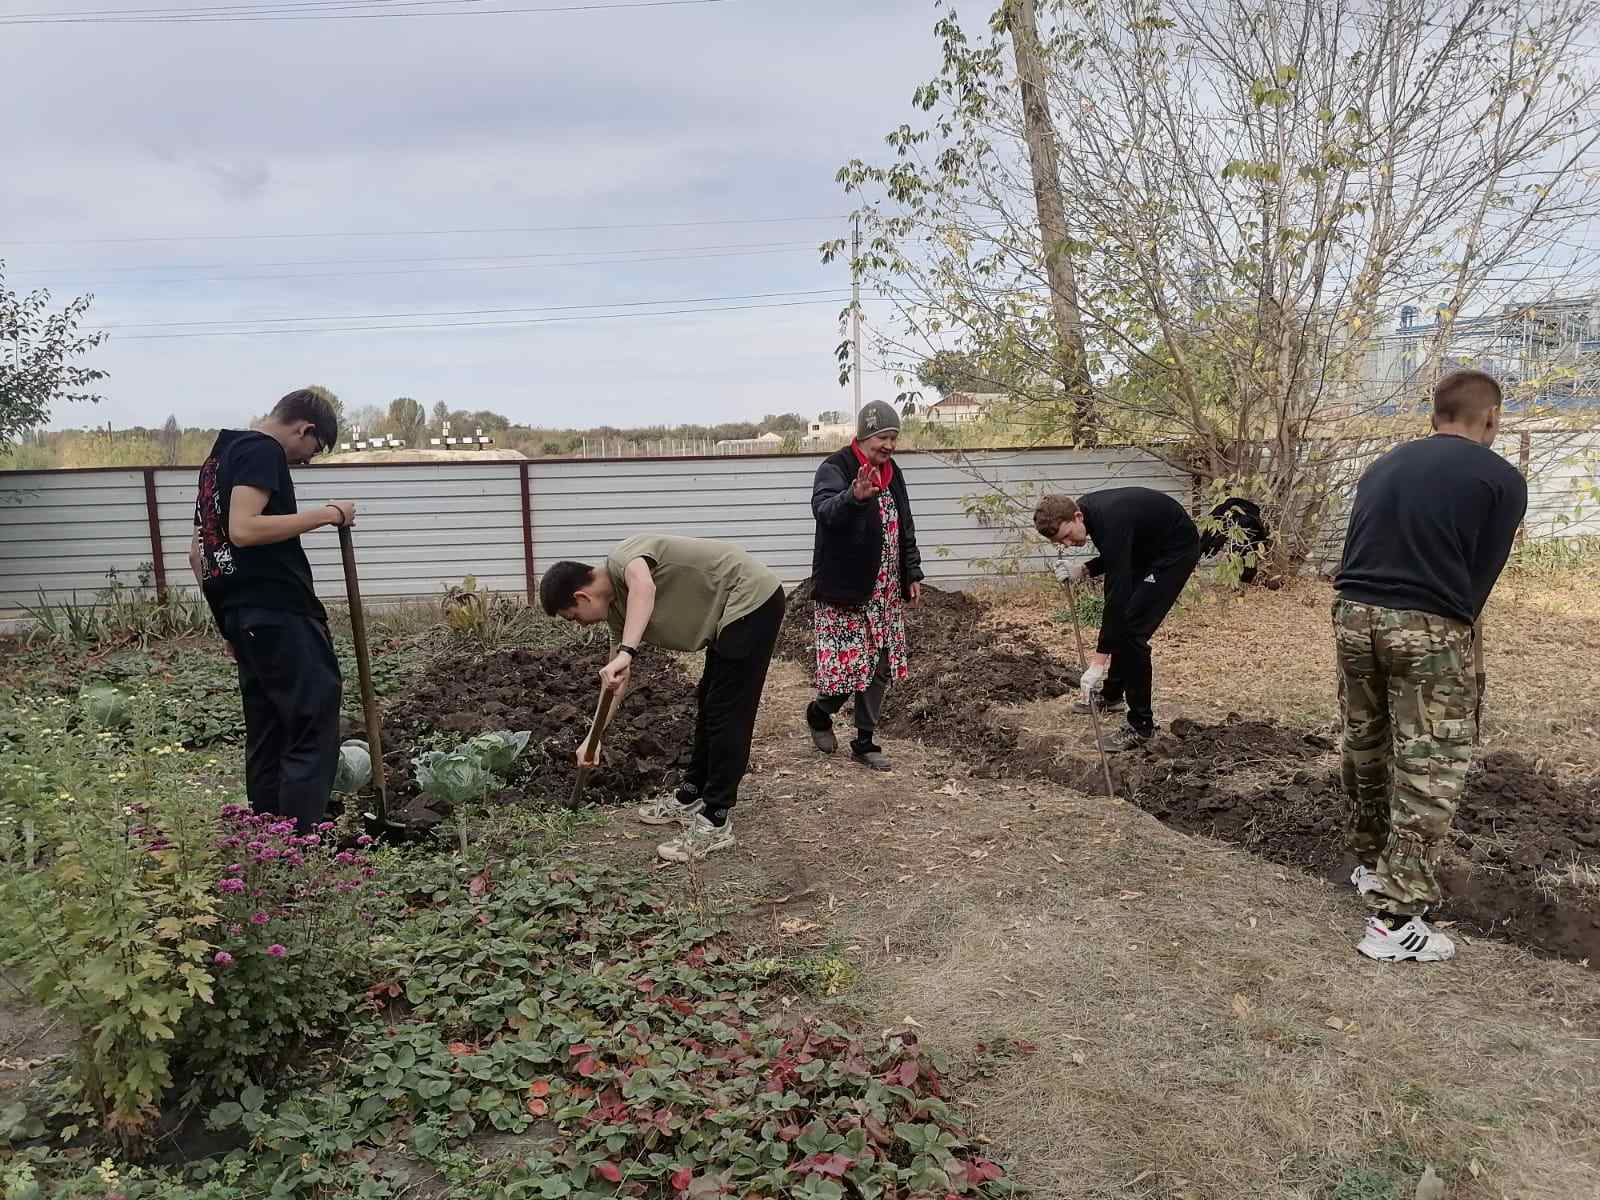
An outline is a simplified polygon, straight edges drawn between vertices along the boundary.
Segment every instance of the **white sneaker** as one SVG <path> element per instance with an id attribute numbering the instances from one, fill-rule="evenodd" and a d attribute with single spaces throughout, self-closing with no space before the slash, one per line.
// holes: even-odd
<path id="1" fill-rule="evenodd" d="M 673 790 L 668 790 L 636 809 L 637 819 L 647 825 L 681 824 L 704 809 L 703 801 L 697 799 L 689 804 L 679 803 Z"/>
<path id="2" fill-rule="evenodd" d="M 1454 942 L 1443 933 L 1429 928 L 1420 917 L 1412 917 L 1397 929 L 1390 929 L 1381 917 L 1375 915 L 1368 918 L 1365 934 L 1357 946 L 1358 952 L 1369 958 L 1381 961 L 1401 961 L 1436 962 L 1450 960 L 1455 954 Z"/>
<path id="3" fill-rule="evenodd" d="M 1350 881 L 1360 895 L 1364 895 L 1377 890 L 1379 886 L 1377 874 L 1363 865 L 1357 864 L 1350 877 Z"/>
<path id="4" fill-rule="evenodd" d="M 660 857 L 668 861 L 686 863 L 699 860 L 716 851 L 734 847 L 735 839 L 730 816 L 721 827 L 714 825 L 702 814 L 698 812 L 685 823 L 679 836 L 658 846 L 657 852 Z"/>

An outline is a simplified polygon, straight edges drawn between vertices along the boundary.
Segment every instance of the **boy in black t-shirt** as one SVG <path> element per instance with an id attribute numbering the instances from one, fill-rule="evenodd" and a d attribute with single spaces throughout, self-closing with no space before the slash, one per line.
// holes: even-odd
<path id="1" fill-rule="evenodd" d="M 300 534 L 322 527 L 352 524 L 355 503 L 340 500 L 303 513 L 297 510 L 290 463 L 303 463 L 334 444 L 338 424 L 331 404 L 319 393 L 302 389 L 284 396 L 256 431 L 222 430 L 200 471 L 190 555 L 192 569 L 237 662 L 246 727 L 246 783 L 252 810 L 293 818 L 302 834 L 323 820 L 337 764 L 338 728 L 342 682 L 323 607 L 317 598 Z"/>

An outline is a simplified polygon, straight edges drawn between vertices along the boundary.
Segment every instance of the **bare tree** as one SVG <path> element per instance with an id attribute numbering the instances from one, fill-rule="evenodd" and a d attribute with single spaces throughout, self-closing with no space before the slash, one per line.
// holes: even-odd
<path id="1" fill-rule="evenodd" d="M 1148 445 L 1210 486 L 1255 494 L 1280 526 L 1279 552 L 1290 562 L 1313 551 L 1343 486 L 1383 439 L 1417 427 L 1403 416 L 1449 360 L 1475 358 L 1535 395 L 1548 385 L 1552 361 L 1516 349 L 1519 315 L 1595 285 L 1577 234 L 1598 214 L 1595 103 L 1600 92 L 1583 56 L 1600 0 L 1356 0 L 1109 0 L 1103 4 L 1053 3 L 1043 11 L 1042 53 L 1059 134 L 1059 171 L 1098 413 L 1106 438 Z M 898 321 L 876 349 L 887 363 L 907 368 L 936 350 L 965 350 L 1018 367 L 1005 373 L 1015 400 L 1012 418 L 1046 441 L 1072 425 L 1050 322 L 1018 88 L 1005 70 L 1004 9 L 983 40 L 972 41 L 953 16 L 939 21 L 945 69 L 915 96 L 932 124 L 890 134 L 891 164 L 848 163 L 839 179 L 863 198 L 864 270 L 896 302 Z M 1388 316 L 1405 308 L 1426 319 L 1388 333 Z"/>

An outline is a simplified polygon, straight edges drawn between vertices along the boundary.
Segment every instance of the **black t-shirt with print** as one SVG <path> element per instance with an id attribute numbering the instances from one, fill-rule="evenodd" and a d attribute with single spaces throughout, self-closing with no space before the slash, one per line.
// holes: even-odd
<path id="1" fill-rule="evenodd" d="M 235 546 L 228 538 L 230 497 L 235 486 L 252 486 L 270 493 L 263 515 L 293 515 L 297 510 L 294 485 L 284 448 L 270 435 L 247 431 L 222 430 L 200 471 L 194 522 L 200 534 L 202 588 L 220 628 L 225 611 L 245 606 L 299 613 L 326 621 L 326 612 L 314 591 L 310 567 L 298 536 L 278 542 L 250 547 Z"/>

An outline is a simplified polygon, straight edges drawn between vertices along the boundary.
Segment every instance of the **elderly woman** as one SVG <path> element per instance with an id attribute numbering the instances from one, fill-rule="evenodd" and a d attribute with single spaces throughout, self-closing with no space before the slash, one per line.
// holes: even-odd
<path id="1" fill-rule="evenodd" d="M 923 574 L 903 472 L 892 462 L 900 425 L 899 413 L 888 404 L 876 400 L 861 409 L 855 441 L 820 464 L 813 481 L 812 507 L 816 522 L 812 578 L 814 587 L 817 697 L 807 708 L 806 717 L 815 746 L 827 754 L 838 749 L 831 719 L 853 695 L 857 736 L 851 744 L 852 759 L 876 770 L 888 770 L 891 764 L 873 738 L 889 681 L 905 679 L 908 669 L 904 606 L 918 602 Z"/>

